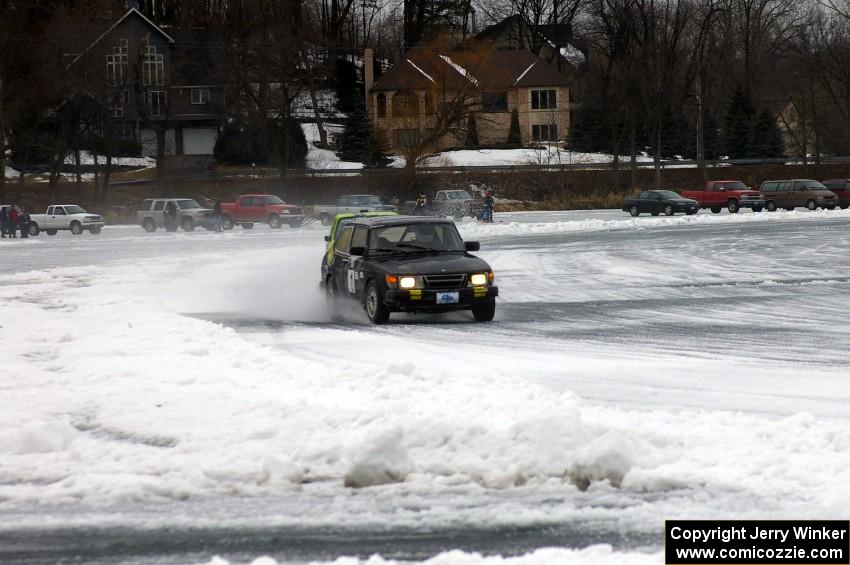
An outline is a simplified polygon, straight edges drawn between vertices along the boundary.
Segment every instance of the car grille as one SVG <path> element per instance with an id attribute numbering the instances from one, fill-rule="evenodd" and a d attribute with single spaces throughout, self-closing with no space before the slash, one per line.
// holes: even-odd
<path id="1" fill-rule="evenodd" d="M 423 276 L 426 288 L 437 289 L 451 289 L 462 288 L 466 283 L 467 274 L 451 274 L 449 275 L 433 275 Z"/>

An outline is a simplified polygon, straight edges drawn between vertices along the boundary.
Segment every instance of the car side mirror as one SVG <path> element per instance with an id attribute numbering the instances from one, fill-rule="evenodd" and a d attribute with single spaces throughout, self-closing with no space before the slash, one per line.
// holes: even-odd
<path id="1" fill-rule="evenodd" d="M 327 242 L 331 241 L 330 240 L 330 236 L 329 235 L 325 235 L 324 237 L 324 241 Z"/>
<path id="2" fill-rule="evenodd" d="M 354 246 L 349 249 L 349 254 L 353 256 L 363 256 L 365 253 L 365 247 L 363 246 Z"/>
<path id="3" fill-rule="evenodd" d="M 466 252 L 467 251 L 472 251 L 472 252 L 481 250 L 480 249 L 480 243 L 477 241 L 466 241 L 464 244 Z"/>

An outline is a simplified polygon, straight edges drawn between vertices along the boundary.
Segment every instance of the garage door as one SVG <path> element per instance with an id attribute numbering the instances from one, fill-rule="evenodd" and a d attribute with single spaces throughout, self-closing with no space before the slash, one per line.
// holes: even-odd
<path id="1" fill-rule="evenodd" d="M 215 143 L 217 138 L 217 128 L 183 128 L 183 153 L 186 155 L 213 155 Z"/>

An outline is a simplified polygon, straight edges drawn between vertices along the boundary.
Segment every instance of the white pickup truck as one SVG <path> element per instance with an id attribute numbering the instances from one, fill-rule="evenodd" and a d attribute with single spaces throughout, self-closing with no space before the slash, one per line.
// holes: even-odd
<path id="1" fill-rule="evenodd" d="M 319 219 L 323 225 L 330 225 L 337 214 L 346 213 L 353 213 L 377 211 L 397 211 L 397 207 L 389 204 L 384 204 L 377 195 L 344 195 L 339 197 L 335 205 L 318 205 L 312 206 L 311 214 Z"/>
<path id="2" fill-rule="evenodd" d="M 29 234 L 36 237 L 40 231 L 44 231 L 49 235 L 56 235 L 58 230 L 70 230 L 72 234 L 77 235 L 87 230 L 92 234 L 99 234 L 104 224 L 103 218 L 99 215 L 87 213 L 83 208 L 77 205 L 66 204 L 49 206 L 45 214 L 30 214 Z"/>

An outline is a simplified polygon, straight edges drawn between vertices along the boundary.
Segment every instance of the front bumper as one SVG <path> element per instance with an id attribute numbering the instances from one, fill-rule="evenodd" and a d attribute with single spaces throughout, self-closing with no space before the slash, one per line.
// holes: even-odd
<path id="1" fill-rule="evenodd" d="M 738 202 L 739 208 L 748 208 L 752 209 L 765 208 L 766 206 L 766 202 L 764 198 L 743 198 Z"/>
<path id="2" fill-rule="evenodd" d="M 480 287 L 465 287 L 458 289 L 439 290 L 427 289 L 416 289 L 410 290 L 390 289 L 384 295 L 384 304 L 393 309 L 405 311 L 419 311 L 438 312 L 468 309 L 477 303 L 494 298 L 499 295 L 498 286 L 482 286 Z M 437 294 L 444 292 L 458 292 L 458 302 L 454 304 L 437 304 Z"/>
<path id="3" fill-rule="evenodd" d="M 106 223 L 102 220 L 83 220 L 80 222 L 82 226 L 86 228 L 91 227 L 103 227 Z"/>

